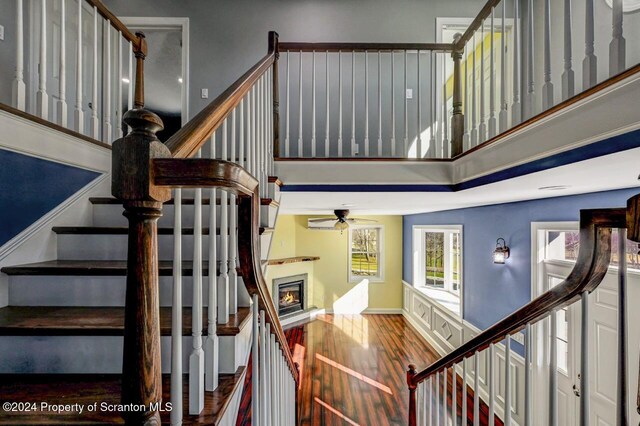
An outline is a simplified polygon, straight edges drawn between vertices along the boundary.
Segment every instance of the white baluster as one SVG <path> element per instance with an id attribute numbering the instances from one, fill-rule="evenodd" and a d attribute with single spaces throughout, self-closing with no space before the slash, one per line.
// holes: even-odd
<path id="1" fill-rule="evenodd" d="M 15 78 L 12 87 L 12 105 L 16 108 L 25 112 L 26 88 L 24 81 L 24 35 L 23 0 L 16 0 L 16 65 Z"/>
<path id="2" fill-rule="evenodd" d="M 557 391 L 558 390 L 557 369 L 557 319 L 556 310 L 554 309 L 550 315 L 550 339 L 549 382 L 548 396 L 549 398 L 549 413 L 548 426 L 558 426 L 558 420 Z"/>
<path id="3" fill-rule="evenodd" d="M 428 404 L 428 426 L 432 426 L 433 422 L 433 411 L 434 413 L 433 406 L 433 382 L 432 377 L 429 377 L 428 382 L 429 393 Z"/>
<path id="4" fill-rule="evenodd" d="M 356 82 L 355 61 L 355 51 L 352 51 L 352 79 L 351 83 L 352 89 L 351 103 L 352 109 L 352 122 L 351 145 L 351 155 L 352 157 L 356 155 L 356 143 L 355 134 L 356 130 L 355 111 L 355 86 Z"/>
<path id="5" fill-rule="evenodd" d="M 506 57 L 507 53 L 506 48 L 506 0 L 502 0 L 501 21 L 501 43 L 500 58 L 501 56 L 500 92 L 501 96 L 500 103 L 500 109 L 498 121 L 499 123 L 499 132 L 502 133 L 506 131 L 508 127 L 508 111 L 506 79 Z"/>
<path id="6" fill-rule="evenodd" d="M 286 56 L 286 108 L 285 131 L 285 157 L 290 157 L 290 53 L 291 52 L 287 51 Z"/>
<path id="7" fill-rule="evenodd" d="M 255 144 L 255 102 L 254 89 L 253 86 L 247 95 L 247 136 L 246 163 L 246 167 L 249 173 L 255 176 L 253 169 L 253 148 L 252 148 Z"/>
<path id="8" fill-rule="evenodd" d="M 505 409 L 504 418 L 504 426 L 511 426 L 512 416 L 512 409 L 511 411 L 512 403 L 511 401 L 512 397 L 512 393 L 511 388 L 512 384 L 511 377 L 511 335 L 507 335 L 505 342 L 505 380 L 504 411 Z"/>
<path id="9" fill-rule="evenodd" d="M 259 365 L 258 372 L 259 376 L 260 408 L 260 425 L 268 425 L 268 411 L 269 407 L 268 398 L 267 364 L 267 351 L 266 353 L 268 335 L 266 333 L 265 314 L 263 310 L 260 311 L 260 322 L 259 359 Z"/>
<path id="10" fill-rule="evenodd" d="M 623 35 L 623 0 L 612 0 L 612 39 L 609 46 L 609 75 L 613 76 L 625 70 L 626 66 L 626 41 Z"/>
<path id="11" fill-rule="evenodd" d="M 92 86 L 91 117 L 91 134 L 94 139 L 99 139 L 100 135 L 100 125 L 98 115 L 98 37 L 98 14 L 97 7 L 94 5 L 93 12 L 93 59 Z M 133 80 L 129 83 L 133 85 Z"/>
<path id="12" fill-rule="evenodd" d="M 104 103 L 103 126 L 103 141 L 107 143 L 112 143 L 112 111 L 111 100 L 112 94 L 111 81 L 112 63 L 111 58 L 112 54 L 111 43 L 111 25 L 109 20 L 105 20 L 104 23 L 104 78 L 103 103 Z"/>
<path id="13" fill-rule="evenodd" d="M 60 47 L 59 70 L 59 98 L 57 104 L 58 108 L 57 112 L 58 124 L 66 128 L 68 124 L 67 114 L 66 91 L 66 0 L 60 0 L 60 19 L 61 17 L 60 26 Z"/>
<path id="14" fill-rule="evenodd" d="M 39 85 L 36 97 L 36 114 L 40 117 L 46 120 L 48 119 L 48 95 L 46 90 L 47 76 L 47 65 L 46 61 L 47 43 L 47 28 L 46 5 L 46 0 L 41 0 L 41 20 L 39 54 L 39 67 L 38 71 L 39 77 Z"/>
<path id="15" fill-rule="evenodd" d="M 343 71 L 342 60 L 342 55 L 341 51 L 338 52 L 339 62 L 339 83 L 338 81 L 339 89 L 339 100 L 338 123 L 338 157 L 343 157 L 343 88 L 342 75 Z"/>
<path id="16" fill-rule="evenodd" d="M 276 346 L 275 335 L 271 334 L 270 346 L 271 350 L 271 360 L 270 367 L 271 377 L 270 381 L 271 385 L 272 409 L 271 413 L 272 425 L 278 425 L 277 416 L 277 406 L 278 402 L 276 398 L 278 394 L 277 383 L 276 376 L 277 378 L 276 367 L 277 363 L 276 356 Z"/>
<path id="17" fill-rule="evenodd" d="M 260 334 L 259 323 L 258 300 L 257 294 L 252 295 L 252 350 L 251 354 L 252 362 L 251 366 L 252 368 L 251 398 L 252 422 L 256 426 L 260 424 L 261 414 L 260 412 L 261 408 L 259 392 L 260 381 L 259 364 L 259 338 Z"/>
<path id="18" fill-rule="evenodd" d="M 217 388 L 219 380 L 219 339 L 217 335 L 216 318 L 216 313 L 218 304 L 217 295 L 217 246 L 216 242 L 217 216 L 216 204 L 217 196 L 217 189 L 213 186 L 209 191 L 209 208 L 210 212 L 209 219 L 209 225 L 208 282 L 209 286 L 207 320 L 208 318 L 207 336 L 204 349 L 205 355 L 205 390 L 212 391 Z M 209 156 L 212 160 L 216 158 L 216 135 L 214 131 L 211 137 L 210 144 L 210 152 Z"/>
<path id="19" fill-rule="evenodd" d="M 462 424 L 467 424 L 468 407 L 467 396 L 467 361 L 464 357 L 462 363 L 463 368 L 462 395 L 461 393 L 462 399 L 462 410 L 461 414 Z"/>
<path id="20" fill-rule="evenodd" d="M 452 368 L 452 422 L 453 420 L 452 426 L 457 426 L 457 379 L 456 364 L 454 364 Z"/>
<path id="21" fill-rule="evenodd" d="M 527 78 L 527 95 L 525 107 L 525 118 L 532 118 L 535 114 L 535 86 L 534 63 L 534 15 L 533 0 L 527 0 L 528 8 L 528 29 L 527 34 L 528 58 L 527 63 L 528 67 Z"/>
<path id="22" fill-rule="evenodd" d="M 623 228 L 618 228 L 618 320 L 617 369 L 616 413 L 616 425 L 629 425 L 628 413 L 627 382 L 628 367 L 627 314 L 627 254 L 626 250 L 627 230 Z"/>
<path id="23" fill-rule="evenodd" d="M 395 91 L 395 52 L 391 50 L 391 127 L 391 156 L 394 157 L 396 156 L 396 105 L 395 98 L 396 100 Z"/>
<path id="24" fill-rule="evenodd" d="M 83 134 L 84 132 L 84 126 L 83 97 L 83 50 L 82 41 L 83 37 L 82 24 L 83 0 L 78 0 L 78 21 L 77 44 L 77 50 L 76 57 L 77 61 L 76 66 L 76 100 L 74 114 L 74 118 L 75 128 L 77 132 Z"/>
<path id="25" fill-rule="evenodd" d="M 128 71 L 128 93 L 127 97 L 128 103 L 128 110 L 133 109 L 133 92 L 134 80 L 133 67 L 134 61 L 133 50 L 133 46 L 132 42 L 128 42 L 128 54 L 129 58 L 128 65 L 129 66 Z"/>
<path id="26" fill-rule="evenodd" d="M 234 193 L 229 193 L 229 204 L 228 208 L 229 212 L 228 230 L 229 240 L 228 254 L 229 264 L 229 308 L 230 314 L 236 314 L 238 305 L 237 286 L 238 288 L 237 259 L 237 207 L 236 202 L 237 198 Z M 231 124 L 230 161 L 236 163 L 238 162 L 236 155 L 236 108 L 231 112 Z M 220 231 L 225 233 L 225 230 Z"/>
<path id="27" fill-rule="evenodd" d="M 382 102 L 381 67 L 381 53 L 382 52 L 378 51 L 377 60 L 378 58 L 378 132 L 377 153 L 380 158 L 383 154 L 382 147 Z"/>
<path id="28" fill-rule="evenodd" d="M 325 77 L 326 85 L 325 83 L 326 106 L 325 129 L 325 157 L 330 157 L 330 99 L 329 70 L 329 53 L 330 52 L 326 51 L 325 58 Z"/>
<path id="29" fill-rule="evenodd" d="M 202 188 L 195 189 L 194 210 L 193 238 L 194 242 L 193 249 L 193 274 L 192 279 L 193 283 L 192 312 L 192 350 L 189 360 L 189 413 L 193 415 L 198 414 L 204 409 L 204 353 L 202 345 L 202 280 L 203 273 L 202 262 Z M 199 150 L 195 158 L 200 158 L 201 154 Z M 208 266 L 215 271 L 215 265 Z"/>
<path id="30" fill-rule="evenodd" d="M 239 151 L 238 156 L 238 163 L 241 167 L 245 168 L 245 113 L 244 108 L 245 100 L 249 97 L 246 95 L 242 99 L 239 105 L 239 132 L 238 147 Z"/>
<path id="31" fill-rule="evenodd" d="M 524 426 L 532 426 L 532 382 L 531 378 L 532 344 L 532 339 L 531 324 L 527 323 L 525 330 L 525 358 L 524 362 L 525 366 L 525 378 L 524 419 Z M 580 423 L 586 425 L 587 423 Z"/>
<path id="32" fill-rule="evenodd" d="M 447 400 L 448 388 L 447 384 L 448 380 L 448 370 L 446 367 L 443 372 L 444 377 L 443 380 L 443 410 L 444 422 L 443 422 L 445 426 L 448 426 L 448 407 Z"/>
<path id="33" fill-rule="evenodd" d="M 581 334 L 580 349 L 581 356 L 580 361 L 580 415 L 579 419 L 580 425 L 589 425 L 590 423 L 590 364 L 590 358 L 589 354 L 590 346 L 590 338 L 591 334 L 590 327 L 589 302 L 589 291 L 584 291 L 581 296 L 581 325 L 580 330 Z"/>
<path id="34" fill-rule="evenodd" d="M 428 157 L 433 158 L 437 157 L 436 139 L 437 125 L 436 114 L 437 108 L 436 85 L 436 55 L 434 51 L 431 51 L 430 56 L 430 103 L 431 101 L 430 110 L 430 121 L 431 125 Z"/>
<path id="35" fill-rule="evenodd" d="M 316 158 L 316 55 L 314 50 L 312 53 L 312 115 L 311 148 L 311 158 Z"/>
<path id="36" fill-rule="evenodd" d="M 364 153 L 365 157 L 369 157 L 369 72 L 368 51 L 365 50 L 364 54 L 365 56 L 365 122 L 364 145 Z"/>
<path id="37" fill-rule="evenodd" d="M 476 85 L 476 52 L 477 54 L 476 36 L 474 32 L 472 40 L 473 45 L 472 54 L 472 88 L 471 92 L 472 96 L 471 109 L 471 123 L 470 144 L 472 147 L 478 145 L 479 141 L 478 136 L 478 130 L 476 126 L 477 120 L 477 105 L 476 92 L 477 94 Z"/>
<path id="38" fill-rule="evenodd" d="M 181 189 L 177 187 L 174 191 L 174 245 L 173 268 L 172 304 L 171 361 L 171 389 L 170 398 L 173 408 L 170 415 L 170 420 L 172 425 L 179 425 L 182 421 L 183 388 L 182 379 L 183 375 L 182 354 L 182 245 L 182 218 Z"/>
<path id="39" fill-rule="evenodd" d="M 484 61 L 485 54 L 484 43 L 485 39 L 484 32 L 484 21 L 482 21 L 480 29 L 481 33 L 480 56 L 480 87 L 479 102 L 479 130 L 478 128 L 479 136 L 478 143 L 482 143 L 486 141 L 487 133 L 487 128 L 485 120 L 485 77 L 484 68 L 485 70 Z"/>
<path id="40" fill-rule="evenodd" d="M 418 50 L 416 55 L 417 65 L 417 127 L 417 131 L 416 154 L 416 158 L 422 158 L 422 144 L 421 135 L 422 131 L 421 96 L 421 89 L 420 66 L 420 51 Z"/>
<path id="41" fill-rule="evenodd" d="M 488 425 L 495 425 L 495 345 L 490 343 L 488 354 L 489 360 L 487 376 L 489 397 L 488 406 L 489 410 L 488 419 Z"/>
<path id="42" fill-rule="evenodd" d="M 402 151 L 402 157 L 406 159 L 408 152 L 408 102 L 406 94 L 408 86 L 407 85 L 407 75 L 408 71 L 407 62 L 407 52 L 406 49 L 403 53 L 404 67 L 404 102 L 404 135 Z"/>
<path id="43" fill-rule="evenodd" d="M 273 407 L 274 403 L 273 398 L 274 395 L 272 385 L 273 385 L 272 368 L 273 358 L 272 349 L 272 345 L 271 324 L 267 322 L 266 327 L 265 369 L 266 377 L 266 389 L 267 393 L 266 408 L 266 424 L 273 425 L 272 421 Z"/>
<path id="44" fill-rule="evenodd" d="M 583 90 L 587 90 L 597 83 L 597 58 L 595 54 L 594 43 L 595 32 L 594 25 L 594 0 L 585 0 L 585 57 L 582 62 L 583 72 Z"/>
<path id="45" fill-rule="evenodd" d="M 554 105 L 554 96 L 553 92 L 554 88 L 551 78 L 551 5 L 550 0 L 545 0 L 544 21 L 544 83 L 542 89 L 543 110 L 546 110 L 550 108 Z"/>
<path id="46" fill-rule="evenodd" d="M 225 324 L 229 322 L 230 308 L 230 286 L 228 272 L 228 248 L 228 194 L 226 190 L 221 190 L 220 203 L 220 213 L 221 217 L 220 224 L 220 261 L 218 281 L 218 324 Z M 228 138 L 228 118 L 223 121 L 222 131 L 221 160 L 227 160 Z M 216 200 L 210 200 L 214 209 Z M 211 242 L 215 245 L 215 237 Z M 215 264 L 211 267 L 215 268 Z"/>
<path id="47" fill-rule="evenodd" d="M 442 158 L 449 158 L 449 147 L 448 134 L 449 126 L 447 102 L 447 89 L 446 66 L 446 58 L 443 54 L 442 61 L 442 69 L 441 84 L 443 96 L 442 109 L 442 130 L 443 128 L 442 137 L 443 135 L 442 144 L 442 149 L 441 154 Z"/>
<path id="48" fill-rule="evenodd" d="M 511 127 L 515 126 L 520 123 L 522 114 L 522 106 L 520 101 L 521 61 L 521 40 L 519 28 L 519 1 L 515 0 L 514 2 L 513 39 L 514 37 L 513 54 L 513 101 L 511 107 Z"/>
<path id="49" fill-rule="evenodd" d="M 490 35 L 490 58 L 489 56 L 490 64 L 490 87 L 489 118 L 488 125 L 489 139 L 493 138 L 497 133 L 497 127 L 495 105 L 495 94 L 496 90 L 495 77 L 495 58 L 494 37 L 495 25 L 494 27 L 495 17 L 495 8 L 492 6 L 491 11 L 490 26 L 491 24 Z M 507 0 L 503 0 L 504 3 Z"/>
<path id="50" fill-rule="evenodd" d="M 436 424 L 439 426 L 440 424 L 440 384 L 440 374 L 439 372 L 435 374 L 435 386 L 436 390 L 435 403 L 435 412 Z"/>
<path id="51" fill-rule="evenodd" d="M 464 50 L 464 101 L 463 105 L 464 111 L 464 122 L 463 145 L 463 151 L 470 149 L 471 145 L 470 134 L 469 132 L 471 127 L 470 96 L 469 80 L 468 69 L 468 65 L 469 59 L 467 49 L 467 43 L 465 43 Z"/>
<path id="52" fill-rule="evenodd" d="M 474 356 L 474 395 L 473 418 L 473 426 L 480 426 L 479 410 L 480 404 L 479 394 L 480 392 L 479 382 L 480 368 L 480 353 L 476 352 Z"/>
<path id="53" fill-rule="evenodd" d="M 572 67 L 572 9 L 571 0 L 564 0 L 564 69 L 562 77 L 562 99 L 565 100 L 571 97 L 575 94 L 575 76 Z"/>
<path id="54" fill-rule="evenodd" d="M 302 61 L 303 53 L 304 52 L 300 51 L 299 60 L 299 76 L 298 80 L 299 96 L 298 129 L 298 157 L 303 159 L 303 124 L 302 114 L 303 110 L 302 106 L 303 104 L 302 75 Z"/>
<path id="55" fill-rule="evenodd" d="M 123 137 L 122 118 L 123 114 L 122 109 L 123 98 L 122 97 L 122 84 L 123 68 L 122 47 L 122 43 L 123 37 L 121 32 L 117 32 L 118 43 L 117 56 L 118 70 L 117 81 L 116 88 L 117 86 L 116 101 L 116 126 L 118 137 Z"/>

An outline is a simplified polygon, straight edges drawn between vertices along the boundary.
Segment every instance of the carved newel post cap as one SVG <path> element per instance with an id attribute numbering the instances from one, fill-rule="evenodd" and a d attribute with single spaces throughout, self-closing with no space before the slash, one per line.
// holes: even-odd
<path id="1" fill-rule="evenodd" d="M 123 118 L 123 122 L 131 128 L 133 132 L 138 132 L 149 133 L 153 135 L 156 140 L 155 134 L 164 129 L 164 125 L 160 117 L 151 111 L 144 109 L 131 109 L 124 114 Z"/>

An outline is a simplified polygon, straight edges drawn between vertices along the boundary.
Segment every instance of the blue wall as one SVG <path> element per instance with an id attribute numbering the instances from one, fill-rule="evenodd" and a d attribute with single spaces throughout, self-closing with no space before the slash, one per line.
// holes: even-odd
<path id="1" fill-rule="evenodd" d="M 15 236 L 97 177 L 98 173 L 89 171 L 0 149 L 0 246 Z"/>
<path id="2" fill-rule="evenodd" d="M 530 301 L 531 289 L 531 222 L 542 221 L 577 221 L 579 217 L 579 210 L 589 208 L 620 207 L 626 205 L 626 200 L 639 192 L 638 188 L 503 204 L 404 216 L 403 221 L 403 279 L 412 284 L 412 226 L 417 225 L 430 225 L 459 224 L 463 225 L 463 237 L 464 297 L 463 318 L 479 328 L 484 329 Z M 492 255 L 497 237 L 504 237 L 511 250 L 511 256 L 505 265 L 497 265 L 492 262 Z"/>

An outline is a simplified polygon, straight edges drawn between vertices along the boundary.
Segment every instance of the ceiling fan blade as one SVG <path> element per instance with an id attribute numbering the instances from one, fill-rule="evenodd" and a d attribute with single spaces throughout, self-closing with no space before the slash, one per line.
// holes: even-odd
<path id="1" fill-rule="evenodd" d="M 377 223 L 377 221 L 375 220 L 365 219 L 357 218 L 348 218 L 350 219 L 345 219 L 349 222 L 355 224 L 373 223 Z"/>
<path id="2" fill-rule="evenodd" d="M 318 218 L 314 219 L 308 219 L 308 222 L 311 223 L 328 223 L 337 221 L 337 219 L 335 218 Z"/>

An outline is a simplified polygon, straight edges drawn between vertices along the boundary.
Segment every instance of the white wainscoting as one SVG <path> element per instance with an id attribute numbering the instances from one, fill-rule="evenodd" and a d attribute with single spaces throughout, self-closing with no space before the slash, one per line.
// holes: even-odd
<path id="1" fill-rule="evenodd" d="M 465 321 L 461 317 L 410 284 L 403 281 L 403 315 L 407 320 L 427 341 L 442 357 L 479 334 L 481 330 Z M 524 410 L 524 359 L 513 350 L 516 341 L 521 341 L 520 336 L 513 336 L 511 358 L 512 420 L 514 424 L 523 424 Z M 496 414 L 504 420 L 504 398 L 505 346 L 501 343 L 495 346 L 494 365 L 495 400 Z M 489 363 L 488 350 L 480 354 L 480 396 L 486 403 L 489 399 L 488 378 Z M 467 359 L 467 383 L 472 387 L 474 378 L 473 359 Z M 457 369 L 458 374 L 462 375 L 462 364 Z"/>

